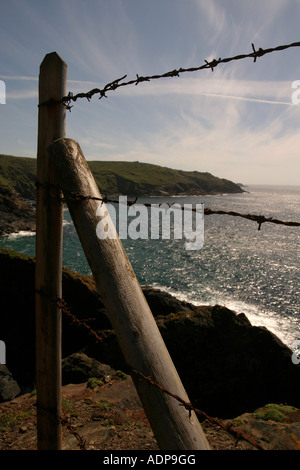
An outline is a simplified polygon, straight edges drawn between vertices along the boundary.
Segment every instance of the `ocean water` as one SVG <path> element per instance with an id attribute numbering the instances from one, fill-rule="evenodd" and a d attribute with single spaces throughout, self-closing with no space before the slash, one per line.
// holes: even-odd
<path id="1" fill-rule="evenodd" d="M 185 250 L 185 239 L 122 239 L 124 246 L 140 284 L 155 286 L 180 298 L 199 305 L 224 305 L 238 313 L 244 312 L 252 324 L 266 327 L 273 332 L 286 344 L 291 348 L 293 342 L 300 339 L 300 283 L 300 227 L 292 227 L 267 223 L 263 223 L 259 232 L 257 223 L 243 218 L 226 215 L 206 215 L 204 219 L 204 243 L 202 248 L 197 250 Z M 160 204 L 166 201 L 179 204 L 195 204 L 203 203 L 204 207 L 216 210 L 234 211 L 245 214 L 256 214 L 288 221 L 300 222 L 300 186 L 251 186 L 243 188 L 249 192 L 241 194 L 161 198 L 142 198 L 137 201 Z M 63 264 L 69 268 L 84 274 L 90 274 L 90 270 L 68 211 L 64 215 Z M 22 232 L 0 238 L 0 245 L 31 255 L 35 255 L 35 236 Z"/>

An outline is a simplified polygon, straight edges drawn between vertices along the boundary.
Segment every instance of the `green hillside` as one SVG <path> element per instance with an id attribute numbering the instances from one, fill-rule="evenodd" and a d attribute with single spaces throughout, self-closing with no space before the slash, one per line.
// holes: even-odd
<path id="1" fill-rule="evenodd" d="M 89 161 L 89 165 L 101 192 L 110 196 L 120 194 L 131 196 L 168 195 L 179 194 L 199 194 L 232 193 L 243 192 L 240 186 L 228 180 L 216 177 L 208 173 L 204 173 L 196 171 L 189 172 L 141 162 Z M 0 185 L 15 189 L 20 196 L 30 199 L 34 199 L 36 192 L 36 158 L 31 158 L 19 157 L 4 155 L 0 155 Z"/>
<path id="2" fill-rule="evenodd" d="M 36 159 L 33 158 L 17 157 L 5 155 L 0 155 L 0 186 L 8 186 L 8 187 L 15 190 L 22 197 L 30 199 L 34 199 L 36 190 L 35 184 L 36 180 Z"/>

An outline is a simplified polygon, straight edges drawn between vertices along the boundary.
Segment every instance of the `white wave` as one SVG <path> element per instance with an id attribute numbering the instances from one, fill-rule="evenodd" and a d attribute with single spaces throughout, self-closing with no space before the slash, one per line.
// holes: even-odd
<path id="1" fill-rule="evenodd" d="M 73 225 L 73 221 L 71 220 L 65 220 L 64 218 L 63 222 L 63 226 L 72 225 Z"/>
<path id="2" fill-rule="evenodd" d="M 18 232 L 14 232 L 7 235 L 7 238 L 10 239 L 14 239 L 22 237 L 29 237 L 34 236 L 37 234 L 33 231 L 20 231 Z"/>

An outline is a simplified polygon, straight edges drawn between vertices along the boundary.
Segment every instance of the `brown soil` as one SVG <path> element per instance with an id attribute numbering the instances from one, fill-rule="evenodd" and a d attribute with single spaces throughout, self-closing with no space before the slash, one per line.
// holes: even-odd
<path id="1" fill-rule="evenodd" d="M 63 387 L 62 441 L 63 450 L 145 450 L 152 451 L 159 450 L 158 446 L 131 379 L 123 380 L 114 378 L 109 383 L 91 390 L 86 383 L 77 385 L 68 385 Z M 9 402 L 0 403 L 0 450 L 37 450 L 36 423 L 36 397 L 27 394 L 18 397 Z M 225 430 L 205 420 L 201 423 L 212 450 L 241 450 L 256 449 L 249 443 L 242 439 L 236 442 L 236 438 Z M 299 416 L 294 415 L 290 421 L 299 423 Z M 256 437 L 261 444 L 263 439 L 256 431 Z M 268 445 L 265 439 L 266 448 L 273 448 Z M 247 419 L 242 419 L 244 426 Z"/>

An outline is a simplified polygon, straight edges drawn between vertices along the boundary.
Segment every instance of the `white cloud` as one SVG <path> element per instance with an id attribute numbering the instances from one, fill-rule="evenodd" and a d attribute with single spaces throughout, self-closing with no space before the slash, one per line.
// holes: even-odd
<path id="1" fill-rule="evenodd" d="M 129 85 L 114 92 L 124 96 L 173 95 L 182 95 L 205 96 L 236 99 L 269 103 L 290 105 L 292 104 L 291 97 L 293 92 L 290 81 L 282 81 L 235 79 L 227 79 L 225 75 L 224 78 L 211 79 L 203 78 L 183 78 L 183 75 L 178 78 L 155 80 L 151 82 L 142 83 L 137 86 Z"/>
<path id="2" fill-rule="evenodd" d="M 226 10 L 223 5 L 213 0 L 207 1 L 197 0 L 196 4 L 199 10 L 199 14 L 201 22 L 201 26 L 205 28 L 207 41 L 208 44 L 215 44 L 221 37 L 224 31 L 228 28 L 228 24 Z"/>
<path id="3" fill-rule="evenodd" d="M 0 78 L 4 80 L 10 80 L 27 81 L 38 81 L 38 77 L 31 76 L 13 75 L 0 75 Z"/>
<path id="4" fill-rule="evenodd" d="M 33 89 L 25 90 L 19 89 L 14 91 L 8 92 L 6 94 L 7 102 L 8 104 L 9 100 L 18 100 L 37 99 L 38 97 L 38 93 L 37 89 Z"/>
<path id="5" fill-rule="evenodd" d="M 223 78 L 186 78 L 183 73 L 179 78 L 153 80 L 150 82 L 142 83 L 137 86 L 130 85 L 117 89 L 112 93 L 122 96 L 170 95 L 173 94 L 184 95 L 205 96 L 261 102 L 273 104 L 277 104 L 292 105 L 291 97 L 293 92 L 290 81 L 250 80 L 227 78 L 225 73 Z M 67 85 L 71 88 L 74 95 L 81 92 L 86 92 L 94 88 L 104 88 L 105 84 L 93 81 L 75 80 L 69 79 Z M 18 92 L 11 92 L 10 97 L 15 99 L 36 97 L 37 91 L 36 90 L 18 90 Z M 0 78 L 4 80 L 21 81 L 32 81 L 37 82 L 39 78 L 28 76 L 14 76 L 0 75 Z M 126 77 L 123 82 L 129 81 L 131 79 Z"/>

